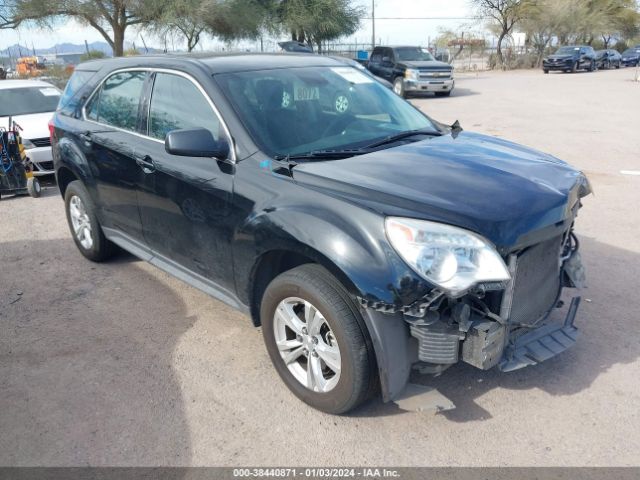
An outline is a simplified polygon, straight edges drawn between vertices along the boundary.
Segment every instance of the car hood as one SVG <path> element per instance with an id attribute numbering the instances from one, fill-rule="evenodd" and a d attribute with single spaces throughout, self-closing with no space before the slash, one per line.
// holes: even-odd
<path id="1" fill-rule="evenodd" d="M 318 161 L 298 164 L 294 170 L 294 179 L 299 183 L 363 205 L 384 215 L 401 215 L 453 224 L 480 233 L 501 248 L 508 249 L 528 242 L 540 231 L 571 221 L 579 204 L 578 199 L 591 191 L 585 175 L 560 160 L 532 149 L 499 139 L 478 134 L 463 132 L 456 136 L 447 135 L 342 160 Z"/>
<path id="2" fill-rule="evenodd" d="M 53 116 L 54 112 L 44 112 L 46 113 L 41 113 L 22 115 L 18 115 L 10 117 L 22 128 L 21 136 L 26 139 L 43 138 L 48 138 L 49 136 L 48 122 Z M 9 117 L 5 116 L 0 118 L 0 126 L 8 127 L 8 123 Z"/>
<path id="3" fill-rule="evenodd" d="M 433 60 L 435 61 L 401 61 L 402 65 L 404 65 L 408 68 L 413 68 L 425 70 L 431 70 L 429 69 L 438 70 L 450 70 L 453 68 L 448 63 L 442 62 Z"/>

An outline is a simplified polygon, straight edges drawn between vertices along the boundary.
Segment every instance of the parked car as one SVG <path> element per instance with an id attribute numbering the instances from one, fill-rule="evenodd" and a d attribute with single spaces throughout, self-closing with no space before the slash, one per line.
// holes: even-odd
<path id="1" fill-rule="evenodd" d="M 633 47 L 635 48 L 630 48 L 626 50 L 622 53 L 622 65 L 625 67 L 634 66 L 638 66 L 640 63 L 640 47 Z"/>
<path id="2" fill-rule="evenodd" d="M 461 360 L 484 370 L 496 367 L 507 372 L 548 359 L 574 344 L 577 332 L 574 321 L 580 298 L 575 296 L 562 324 L 551 321 L 566 287 L 582 286 L 583 275 L 574 226 L 582 198 L 591 191 L 585 175 L 550 155 L 500 139 L 463 131 L 457 122 L 450 128 L 433 120 L 359 70 L 324 56 L 245 55 L 216 57 L 152 56 L 97 60 L 78 65 L 50 124 L 56 173 L 72 237 L 81 254 L 96 262 L 108 260 L 115 244 L 247 314 L 261 330 L 273 365 L 289 389 L 309 405 L 330 413 L 344 413 L 381 390 L 385 402 L 402 398 L 420 388 L 407 382 L 413 368 L 437 374 Z M 322 99 L 338 90 L 350 90 L 352 102 L 347 115 L 324 107 Z M 281 101 L 286 90 L 293 93 L 287 106 Z"/>
<path id="3" fill-rule="evenodd" d="M 621 54 L 617 51 L 613 49 L 602 50 L 596 51 L 596 62 L 597 68 L 602 69 L 608 69 L 613 68 L 620 69 L 622 62 L 622 58 Z"/>
<path id="4" fill-rule="evenodd" d="M 359 69 L 373 78 L 387 88 L 393 89 L 393 85 L 389 82 L 381 78 L 374 75 L 365 68 L 361 62 L 342 56 L 334 55 L 329 57 L 342 63 Z M 289 53 L 306 54 L 314 54 L 313 49 L 304 43 L 295 41 L 278 42 L 283 52 Z M 349 96 L 347 92 L 336 92 L 334 104 L 337 112 L 342 112 L 347 111 L 343 108 L 348 105 Z"/>
<path id="5" fill-rule="evenodd" d="M 22 138 L 27 156 L 34 165 L 34 176 L 50 175 L 54 173 L 49 133 L 47 125 L 57 107 L 61 93 L 55 86 L 45 82 L 34 80 L 5 80 L 0 83 L 0 125 L 8 129 L 10 119 L 16 122 L 22 130 Z"/>
<path id="6" fill-rule="evenodd" d="M 575 72 L 579 70 L 595 71 L 597 66 L 596 59 L 596 54 L 593 48 L 589 46 L 565 46 L 559 48 L 556 53 L 543 59 L 543 71 L 546 75 L 551 71 Z"/>
<path id="7" fill-rule="evenodd" d="M 395 92 L 405 98 L 408 94 L 420 92 L 434 92 L 436 96 L 449 96 L 454 89 L 455 83 L 453 76 L 453 67 L 446 63 L 438 61 L 427 51 L 419 47 L 411 46 L 401 47 L 375 47 L 371 54 L 367 67 L 372 73 L 392 83 Z"/>

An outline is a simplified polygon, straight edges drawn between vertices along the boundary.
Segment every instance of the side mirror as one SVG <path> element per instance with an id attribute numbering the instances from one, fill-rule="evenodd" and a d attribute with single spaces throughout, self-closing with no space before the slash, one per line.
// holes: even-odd
<path id="1" fill-rule="evenodd" d="M 223 139 L 216 141 L 210 131 L 204 128 L 195 128 L 170 131 L 166 136 L 165 141 L 165 149 L 170 155 L 200 157 L 209 157 L 223 160 L 228 158 L 230 151 L 230 146 L 227 140 Z"/>

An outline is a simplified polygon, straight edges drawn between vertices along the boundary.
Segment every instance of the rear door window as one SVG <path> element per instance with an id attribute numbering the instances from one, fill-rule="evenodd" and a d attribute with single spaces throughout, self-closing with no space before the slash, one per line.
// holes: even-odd
<path id="1" fill-rule="evenodd" d="M 167 133 L 173 130 L 195 128 L 201 127 L 210 130 L 216 140 L 219 140 L 220 122 L 208 100 L 195 84 L 184 76 L 166 73 L 156 73 L 150 105 L 148 127 L 150 136 L 161 140 L 165 139 Z"/>
<path id="2" fill-rule="evenodd" d="M 95 121 L 123 129 L 132 131 L 136 130 L 140 100 L 146 75 L 145 71 L 134 71 L 132 72 L 120 72 L 112 75 L 105 80 L 100 89 L 92 98 L 85 108 L 87 117 Z"/>

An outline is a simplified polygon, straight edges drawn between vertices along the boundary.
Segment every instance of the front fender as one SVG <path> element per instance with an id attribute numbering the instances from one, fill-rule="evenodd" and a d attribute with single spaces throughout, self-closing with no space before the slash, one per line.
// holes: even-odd
<path id="1" fill-rule="evenodd" d="M 288 201 L 286 206 L 264 208 L 250 217 L 235 234 L 234 253 L 238 294 L 245 303 L 250 304 L 253 268 L 255 264 L 241 259 L 257 259 L 271 251 L 291 251 L 302 254 L 321 264 L 340 279 L 353 296 L 390 305 L 408 305 L 423 297 L 432 288 L 416 276 L 389 245 L 384 232 L 384 218 L 379 214 L 331 197 L 322 196 L 311 190 L 306 190 L 308 203 L 298 205 Z M 401 314 L 382 313 L 369 308 L 360 307 L 363 320 L 375 352 L 383 400 L 388 401 L 395 399 L 405 388 L 413 364 L 417 359 L 416 348 Z"/>
<path id="2" fill-rule="evenodd" d="M 408 305 L 423 297 L 431 288 L 408 267 L 387 242 L 384 231 L 384 218 L 375 213 L 332 199 L 330 203 L 341 203 L 341 208 L 336 210 L 315 206 L 286 206 L 263 210 L 248 220 L 237 233 L 234 245 L 235 258 L 257 258 L 272 250 L 292 250 L 310 257 L 322 264 L 331 271 L 348 280 L 346 286 L 352 294 L 371 302 L 397 306 Z M 250 286 L 252 266 L 236 261 L 237 286 Z M 250 291 L 238 287 L 238 292 L 244 300 L 250 299 Z"/>

